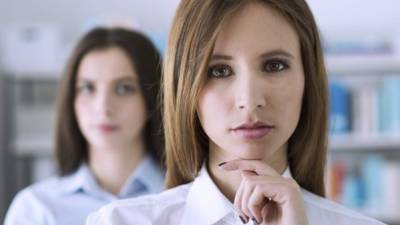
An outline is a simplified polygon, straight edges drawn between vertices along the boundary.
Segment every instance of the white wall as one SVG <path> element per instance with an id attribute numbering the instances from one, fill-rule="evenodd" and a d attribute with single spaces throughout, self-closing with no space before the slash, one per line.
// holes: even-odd
<path id="1" fill-rule="evenodd" d="M 166 33 L 179 0 L 80 0 L 0 0 L 0 27 L 8 24 L 12 22 L 27 21 L 52 21 L 61 27 L 67 38 L 76 37 L 76 32 L 82 30 L 82 21 L 88 21 L 92 18 L 105 17 L 113 16 L 122 18 L 127 17 L 136 17 L 146 31 Z M 330 34 L 341 33 L 368 33 L 388 35 L 400 32 L 400 0 L 307 0 L 309 3 L 323 32 Z"/>
<path id="2" fill-rule="evenodd" d="M 51 22 L 60 27 L 66 39 L 76 38 L 79 31 L 83 30 L 82 24 L 90 21 L 96 18 L 107 18 L 111 17 L 115 18 L 128 19 L 134 18 L 140 23 L 142 28 L 146 31 L 158 33 L 163 33 L 168 31 L 176 6 L 180 0 L 100 0 L 5 0 L 0 0 L 0 26 L 6 26 L 11 23 L 28 21 L 35 22 Z"/>
<path id="3" fill-rule="evenodd" d="M 390 36 L 395 33 L 399 34 L 400 30 L 400 0 L 307 0 L 314 13 L 321 30 L 329 35 L 332 35 L 346 33 L 363 35 L 361 34 L 372 34 Z"/>

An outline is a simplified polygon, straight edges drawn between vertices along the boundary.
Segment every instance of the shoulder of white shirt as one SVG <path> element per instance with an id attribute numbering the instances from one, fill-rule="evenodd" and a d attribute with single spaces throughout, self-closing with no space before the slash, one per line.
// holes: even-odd
<path id="1" fill-rule="evenodd" d="M 21 190 L 18 194 L 21 195 L 27 195 L 28 193 L 31 195 L 38 196 L 36 197 L 43 195 L 41 194 L 50 195 L 58 194 L 60 190 L 60 187 L 62 187 L 63 182 L 62 178 L 56 177 L 51 177 L 49 178 L 48 178 L 33 184 Z"/>
<path id="2" fill-rule="evenodd" d="M 41 205 L 45 201 L 50 198 L 54 198 L 64 194 L 71 189 L 71 183 L 76 183 L 78 170 L 76 172 L 66 176 L 53 176 L 32 184 L 19 191 L 15 197 L 13 201 L 14 204 L 18 204 L 18 202 L 23 202 L 23 204 L 28 204 Z"/>
<path id="3" fill-rule="evenodd" d="M 317 212 L 324 215 L 320 215 L 325 217 L 325 219 L 329 219 L 327 217 L 331 216 L 331 218 L 337 218 L 338 215 L 344 220 L 353 221 L 357 221 L 362 224 L 369 225 L 383 225 L 385 224 L 376 220 L 361 214 L 355 211 L 328 199 L 321 197 L 304 189 L 302 189 L 303 196 L 306 206 L 312 207 L 319 211 Z"/>
<path id="4" fill-rule="evenodd" d="M 96 217 L 111 218 L 114 213 L 131 212 L 133 211 L 139 214 L 145 215 L 149 217 L 149 219 L 154 219 L 161 214 L 165 213 L 164 209 L 171 213 L 170 209 L 182 209 L 186 202 L 186 198 L 192 183 L 189 184 L 181 185 L 158 194 L 148 195 L 132 199 L 124 199 L 113 202 L 103 207 L 91 216 Z M 326 219 L 330 217 L 337 220 L 338 216 L 343 220 L 351 222 L 352 221 L 357 221 L 356 224 L 375 225 L 384 225 L 381 222 L 363 215 L 325 198 L 316 195 L 306 190 L 302 189 L 302 191 L 306 205 L 317 213 Z"/>
<path id="5" fill-rule="evenodd" d="M 122 199 L 110 203 L 104 206 L 97 211 L 97 213 L 101 214 L 106 212 L 110 213 L 115 210 L 122 209 L 141 209 L 139 208 L 146 209 L 152 209 L 157 210 L 157 206 L 159 206 L 163 209 L 168 209 L 174 206 L 177 206 L 185 204 L 187 195 L 192 183 L 187 183 L 189 184 L 180 185 L 176 187 L 169 189 L 157 194 L 151 194 L 138 197 L 134 198 Z"/>
<path id="6" fill-rule="evenodd" d="M 70 194 L 75 192 L 86 185 L 89 181 L 95 182 L 86 164 L 82 164 L 76 171 L 68 175 L 62 176 L 56 176 L 50 177 L 29 186 L 20 191 L 19 193 L 29 192 L 34 195 L 40 198 L 43 195 L 49 197 L 56 197 L 61 195 Z M 134 171 L 129 179 L 132 179 L 137 176 L 143 182 L 151 189 L 153 193 L 157 193 L 162 191 L 163 183 L 163 176 L 160 168 L 147 156 L 140 165 L 139 171 Z"/>
<path id="7" fill-rule="evenodd" d="M 59 186 L 59 178 L 53 177 L 37 183 L 33 185 L 29 186 L 18 192 L 11 204 L 7 212 L 5 220 L 5 224 L 14 224 L 16 219 L 22 215 L 26 216 L 29 215 L 29 219 L 32 224 L 40 224 L 43 219 L 45 214 L 49 213 L 49 209 L 46 204 L 46 199 L 53 195 Z M 24 219 L 27 220 L 27 218 Z"/>
<path id="8" fill-rule="evenodd" d="M 144 216 L 151 221 L 157 221 L 158 217 L 167 214 L 173 214 L 175 210 L 179 211 L 185 207 L 189 191 L 193 184 L 193 182 L 175 187 L 158 194 L 144 196 L 132 199 L 118 200 L 103 207 L 99 210 L 91 215 L 89 219 L 92 221 L 107 220 L 113 218 L 115 214 L 127 218 L 131 216 L 133 211 L 137 216 L 141 215 Z M 314 217 L 313 222 L 331 220 L 330 222 L 335 221 L 347 224 L 379 225 L 383 225 L 383 223 L 363 215 L 325 198 L 316 195 L 304 189 L 301 189 L 307 210 L 307 215 Z M 282 175 L 286 177 L 291 177 L 290 171 Z"/>

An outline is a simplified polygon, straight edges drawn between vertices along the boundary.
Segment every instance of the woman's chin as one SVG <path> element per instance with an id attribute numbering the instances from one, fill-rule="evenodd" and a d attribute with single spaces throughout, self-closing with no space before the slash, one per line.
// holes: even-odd
<path id="1" fill-rule="evenodd" d="M 265 152 L 265 148 L 263 149 L 256 149 L 250 148 L 252 149 L 242 149 L 236 152 L 236 156 L 241 159 L 252 160 L 260 160 L 264 158 L 266 153 Z"/>

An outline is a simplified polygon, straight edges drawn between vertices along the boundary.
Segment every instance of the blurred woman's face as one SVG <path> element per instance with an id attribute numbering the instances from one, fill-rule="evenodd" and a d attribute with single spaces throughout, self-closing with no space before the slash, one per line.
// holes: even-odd
<path id="1" fill-rule="evenodd" d="M 253 2 L 248 4 L 236 15 L 229 21 L 223 24 L 215 44 L 208 70 L 208 79 L 199 96 L 198 114 L 201 124 L 210 141 L 210 157 L 217 156 L 221 161 L 240 158 L 245 159 L 259 159 L 274 163 L 274 161 L 285 159 L 287 142 L 297 126 L 301 111 L 304 85 L 304 76 L 298 35 L 286 19 L 270 7 L 260 3 Z"/>
<path id="2" fill-rule="evenodd" d="M 85 55 L 81 61 L 77 74 L 77 81 L 75 87 L 76 95 L 74 103 L 75 114 L 81 131 L 86 139 L 91 148 L 100 149 L 117 149 L 131 147 L 138 143 L 143 141 L 143 132 L 146 122 L 146 106 L 144 97 L 139 82 L 139 77 L 134 67 L 125 52 L 117 47 L 113 47 L 91 51 Z"/>

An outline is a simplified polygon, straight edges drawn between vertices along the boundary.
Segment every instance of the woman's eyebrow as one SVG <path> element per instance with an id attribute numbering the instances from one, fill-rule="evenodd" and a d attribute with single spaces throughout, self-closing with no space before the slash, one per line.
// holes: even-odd
<path id="1" fill-rule="evenodd" d="M 91 82 L 94 80 L 89 78 L 83 77 L 77 77 L 76 80 L 76 82 L 83 82 L 84 83 Z"/>
<path id="2" fill-rule="evenodd" d="M 288 58 L 293 58 L 291 59 L 295 58 L 292 54 L 282 49 L 275 49 L 277 50 L 268 51 L 260 55 L 260 57 L 265 58 L 276 56 L 284 56 Z"/>
<path id="3" fill-rule="evenodd" d="M 113 80 L 116 81 L 135 81 L 137 80 L 134 76 L 130 75 L 126 75 L 128 76 L 119 77 Z"/>
<path id="4" fill-rule="evenodd" d="M 123 76 L 115 78 L 109 81 L 114 82 L 134 82 L 138 79 L 137 78 L 131 75 L 125 75 L 127 76 Z M 80 83 L 87 83 L 99 81 L 98 79 L 90 77 L 78 77 L 76 81 Z"/>
<path id="5" fill-rule="evenodd" d="M 211 56 L 211 60 L 232 60 L 233 58 L 232 56 L 221 54 L 214 54 Z"/>
<path id="6" fill-rule="evenodd" d="M 276 49 L 274 50 L 268 51 L 260 55 L 261 58 L 266 58 L 276 56 L 284 56 L 288 58 L 295 58 L 292 54 L 282 49 Z M 232 60 L 233 58 L 233 56 L 222 54 L 216 53 L 218 54 L 214 54 L 211 56 L 211 60 Z"/>

